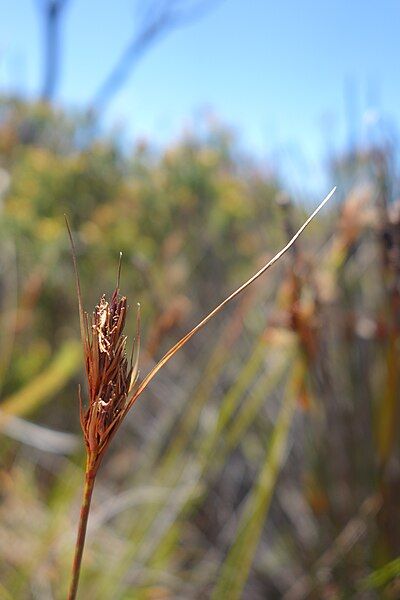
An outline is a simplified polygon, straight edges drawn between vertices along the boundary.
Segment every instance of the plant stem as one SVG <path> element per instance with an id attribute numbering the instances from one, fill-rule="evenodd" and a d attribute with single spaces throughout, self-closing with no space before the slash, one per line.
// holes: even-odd
<path id="1" fill-rule="evenodd" d="M 80 574 L 82 557 L 84 548 L 88 519 L 97 470 L 92 467 L 88 460 L 85 475 L 85 483 L 81 508 L 79 524 L 75 548 L 75 553 L 72 571 L 70 587 L 68 596 L 68 600 L 75 600 L 77 593 L 79 578 Z"/>

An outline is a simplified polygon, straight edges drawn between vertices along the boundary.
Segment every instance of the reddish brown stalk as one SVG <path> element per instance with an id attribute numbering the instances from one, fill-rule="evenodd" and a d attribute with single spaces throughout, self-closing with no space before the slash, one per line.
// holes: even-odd
<path id="1" fill-rule="evenodd" d="M 70 588 L 68 596 L 68 600 L 73 600 L 76 596 L 78 587 L 80 571 L 88 521 L 92 496 L 97 469 L 93 471 L 90 466 L 86 468 L 85 477 L 85 482 L 81 507 L 79 523 L 75 551 Z"/>
<path id="2" fill-rule="evenodd" d="M 118 270 L 117 285 L 110 299 L 102 296 L 89 322 L 89 315 L 84 312 L 74 244 L 68 221 L 67 226 L 70 238 L 76 278 L 81 334 L 83 346 L 88 387 L 88 406 L 84 408 L 79 389 L 80 411 L 80 419 L 87 452 L 87 458 L 84 493 L 77 537 L 70 589 L 68 599 L 74 600 L 76 597 L 92 493 L 98 469 L 105 451 L 126 414 L 160 369 L 201 329 L 229 303 L 247 288 L 279 260 L 289 249 L 337 189 L 335 187 L 319 205 L 286 245 L 265 265 L 217 306 L 167 352 L 137 387 L 140 335 L 140 313 L 138 307 L 137 320 L 137 333 L 130 360 L 127 359 L 126 346 L 127 339 L 124 332 L 127 304 L 127 298 L 119 294 L 120 264 Z"/>

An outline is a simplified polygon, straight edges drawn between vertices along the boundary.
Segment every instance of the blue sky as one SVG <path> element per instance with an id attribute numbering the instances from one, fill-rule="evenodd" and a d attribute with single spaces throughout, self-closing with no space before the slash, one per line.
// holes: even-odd
<path id="1" fill-rule="evenodd" d="M 175 138 L 185 126 L 195 125 L 207 109 L 222 121 L 236 129 L 243 147 L 260 158 L 273 157 L 281 163 L 284 171 L 294 184 L 307 188 L 309 179 L 323 182 L 321 160 L 329 149 L 343 147 L 349 137 L 360 140 L 371 134 L 379 119 L 389 120 L 396 126 L 400 119 L 400 79 L 398 75 L 400 4 L 399 0 L 346 0 L 284 0 L 277 2 L 266 0 L 223 0 L 198 21 L 184 28 L 173 31 L 152 47 L 132 73 L 127 83 L 110 106 L 105 118 L 107 124 L 124 123 L 129 135 L 143 137 L 160 144 Z M 135 28 L 138 1 L 132 0 L 70 0 L 64 16 L 62 75 L 56 101 L 71 106 L 84 106 L 90 99 L 126 44 Z M 2 90 L 16 90 L 32 96 L 39 92 L 41 79 L 41 26 L 37 9 L 40 0 L 0 0 L 0 85 Z"/>

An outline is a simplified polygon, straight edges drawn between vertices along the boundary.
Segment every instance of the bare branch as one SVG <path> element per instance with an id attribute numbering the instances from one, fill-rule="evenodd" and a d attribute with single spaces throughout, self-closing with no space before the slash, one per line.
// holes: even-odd
<path id="1" fill-rule="evenodd" d="M 167 1 L 156 1 L 147 6 L 142 13 L 142 22 L 138 32 L 132 38 L 118 59 L 111 71 L 106 77 L 95 94 L 90 105 L 91 110 L 97 112 L 103 112 L 124 84 L 135 66 L 149 48 L 159 39 L 173 29 L 186 25 L 201 17 L 212 7 L 223 0 L 200 0 L 199 2 L 191 3 L 189 8 L 182 7 L 182 0 L 171 0 Z"/>
<path id="2" fill-rule="evenodd" d="M 39 0 L 37 3 L 44 22 L 44 75 L 41 96 L 42 100 L 51 101 L 54 97 L 59 79 L 60 57 L 60 35 L 59 28 L 61 16 L 68 0 Z"/>

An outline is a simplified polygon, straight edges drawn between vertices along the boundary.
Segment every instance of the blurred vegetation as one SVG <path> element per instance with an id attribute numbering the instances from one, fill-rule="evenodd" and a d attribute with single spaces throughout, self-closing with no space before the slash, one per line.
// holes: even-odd
<path id="1" fill-rule="evenodd" d="M 103 465 L 96 489 L 83 567 L 81 597 L 98 599 L 253 598 L 399 598 L 400 512 L 399 415 L 400 383 L 400 214 L 393 147 L 383 144 L 344 155 L 331 161 L 332 178 L 344 193 L 306 234 L 288 257 L 211 325 L 171 362 L 133 409 Z M 66 593 L 82 486 L 83 449 L 78 424 L 77 387 L 82 378 L 77 305 L 64 214 L 68 215 L 76 241 L 86 309 L 91 310 L 101 295 L 114 289 L 119 251 L 123 252 L 122 290 L 133 307 L 140 300 L 145 324 L 141 373 L 204 314 L 279 249 L 306 214 L 285 195 L 280 180 L 240 154 L 232 133 L 219 127 L 185 137 L 160 153 L 144 141 L 128 152 L 117 139 L 100 133 L 95 119 L 13 99 L 0 100 L 1 309 L 0 516 L 0 598 L 64 598 Z M 132 309 L 129 327 L 133 336 L 135 316 Z"/>

